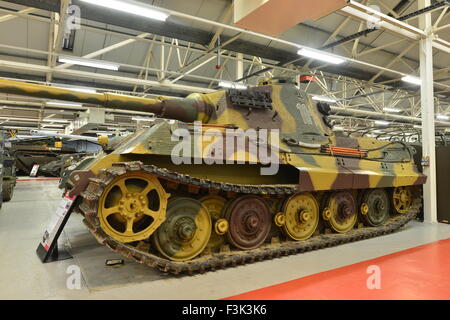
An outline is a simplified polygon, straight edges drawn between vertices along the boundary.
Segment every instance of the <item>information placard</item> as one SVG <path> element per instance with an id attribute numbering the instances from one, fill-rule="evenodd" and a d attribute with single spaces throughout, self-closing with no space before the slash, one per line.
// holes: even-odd
<path id="1" fill-rule="evenodd" d="M 40 165 L 36 164 L 35 165 L 34 164 L 30 173 L 30 177 L 36 177 L 39 169 Z"/>
<path id="2" fill-rule="evenodd" d="M 69 254 L 58 251 L 58 247 L 57 245 L 58 239 L 72 211 L 73 207 L 76 197 L 70 197 L 67 192 L 64 197 L 60 202 L 58 207 L 49 224 L 45 231 L 40 243 L 37 249 L 37 253 L 42 262 L 48 262 L 67 259 L 72 257 Z"/>

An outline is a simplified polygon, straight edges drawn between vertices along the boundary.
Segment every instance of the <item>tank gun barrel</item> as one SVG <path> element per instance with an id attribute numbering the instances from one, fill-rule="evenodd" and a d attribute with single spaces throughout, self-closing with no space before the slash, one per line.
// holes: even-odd
<path id="1" fill-rule="evenodd" d="M 160 99 L 153 99 L 109 93 L 92 93 L 80 92 L 69 89 L 53 87 L 45 85 L 16 81 L 0 79 L 0 92 L 4 93 L 46 99 L 66 101 L 88 104 L 100 105 L 106 108 L 119 109 L 152 113 L 159 117 L 189 122 L 197 120 L 205 120 L 204 117 L 211 113 L 206 110 L 211 108 L 203 100 L 201 94 L 193 94 L 186 98 Z"/>

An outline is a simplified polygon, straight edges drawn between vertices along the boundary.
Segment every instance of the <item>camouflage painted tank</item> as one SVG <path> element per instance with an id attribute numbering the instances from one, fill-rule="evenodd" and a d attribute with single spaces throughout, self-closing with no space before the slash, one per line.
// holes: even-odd
<path id="1" fill-rule="evenodd" d="M 403 142 L 388 142 L 365 137 L 357 138 L 336 137 L 328 121 L 329 105 L 316 103 L 293 83 L 285 79 L 274 79 L 244 90 L 224 90 L 206 94 L 192 94 L 184 99 L 163 99 L 155 100 L 106 94 L 87 94 L 29 84 L 0 81 L 0 91 L 10 93 L 103 105 L 109 107 L 152 112 L 159 117 L 146 128 L 111 144 L 97 157 L 79 165 L 70 175 L 66 186 L 72 196 L 78 196 L 76 211 L 84 215 L 86 225 L 101 243 L 126 256 L 167 272 L 198 272 L 292 254 L 394 232 L 414 217 L 420 204 L 420 196 L 416 188 L 426 182 L 426 177 L 418 171 L 413 161 L 414 149 Z"/>

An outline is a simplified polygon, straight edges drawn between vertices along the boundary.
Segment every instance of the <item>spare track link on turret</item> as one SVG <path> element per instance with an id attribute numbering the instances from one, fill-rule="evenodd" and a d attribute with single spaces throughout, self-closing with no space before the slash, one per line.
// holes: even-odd
<path id="1" fill-rule="evenodd" d="M 155 175 L 160 179 L 207 189 L 215 192 L 219 191 L 249 194 L 270 195 L 291 195 L 297 192 L 297 186 L 268 186 L 238 185 L 215 182 L 208 180 L 196 178 L 162 169 L 152 165 L 144 165 L 138 161 L 128 163 L 115 163 L 111 169 L 105 169 L 95 178 L 91 178 L 88 188 L 81 195 L 82 199 L 79 205 L 75 210 L 85 215 L 84 223 L 99 242 L 125 257 L 133 259 L 140 263 L 159 269 L 163 272 L 177 274 L 183 273 L 194 274 L 239 265 L 310 251 L 388 234 L 398 230 L 411 220 L 415 218 L 420 209 L 421 199 L 417 197 L 408 213 L 391 217 L 386 224 L 379 227 L 366 227 L 359 229 L 354 229 L 344 234 L 321 234 L 304 241 L 295 241 L 289 240 L 274 244 L 264 244 L 256 249 L 246 251 L 234 250 L 227 252 L 213 253 L 196 258 L 190 261 L 182 262 L 174 262 L 150 253 L 141 251 L 130 245 L 115 240 L 110 237 L 101 229 L 97 214 L 97 203 L 104 189 L 112 179 L 127 172 L 134 171 L 144 171 Z"/>

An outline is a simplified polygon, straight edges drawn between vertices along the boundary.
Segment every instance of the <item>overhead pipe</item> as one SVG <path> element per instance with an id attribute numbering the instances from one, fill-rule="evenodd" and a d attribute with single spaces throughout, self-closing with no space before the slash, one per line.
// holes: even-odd
<path id="1" fill-rule="evenodd" d="M 422 119 L 420 118 L 409 116 L 397 115 L 385 113 L 381 113 L 372 111 L 361 110 L 357 109 L 347 108 L 334 106 L 330 106 L 332 113 L 338 115 L 338 114 L 351 115 L 369 117 L 373 117 L 377 119 L 399 120 L 405 122 L 422 123 Z M 450 126 L 450 122 L 436 121 L 436 124 L 442 126 Z"/>
<path id="2" fill-rule="evenodd" d="M 369 28 L 353 34 L 345 37 L 320 48 L 320 50 L 323 50 L 335 47 L 342 44 L 360 37 L 366 36 L 370 33 L 381 29 L 375 28 Z M 396 18 L 400 21 L 404 21 L 420 15 L 430 11 L 432 11 L 449 4 L 449 0 L 443 0 L 445 1 L 438 2 L 428 7 L 424 8 L 403 16 Z M 392 13 L 387 15 L 392 17 Z M 395 7 L 394 10 L 395 12 Z"/>

